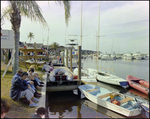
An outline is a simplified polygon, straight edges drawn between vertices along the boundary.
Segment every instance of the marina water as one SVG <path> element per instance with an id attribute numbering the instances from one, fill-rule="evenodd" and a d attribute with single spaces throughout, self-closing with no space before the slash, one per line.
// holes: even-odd
<path id="1" fill-rule="evenodd" d="M 78 98 L 76 89 L 75 91 L 55 92 L 47 93 L 46 106 L 48 114 L 47 116 L 50 118 L 128 118 L 124 116 L 112 111 L 98 105 L 90 101 L 84 97 L 84 95 L 81 96 L 81 99 Z M 113 73 L 110 69 L 110 74 L 114 74 L 124 79 L 125 80 L 127 75 L 131 75 L 144 80 L 149 81 L 149 60 L 128 60 L 120 59 L 116 60 L 98 60 L 99 62 L 99 67 L 105 67 L 98 70 L 107 71 L 109 70 L 103 69 L 107 68 L 115 70 Z M 117 91 L 121 93 L 126 93 L 124 94 L 129 95 L 145 102 L 149 103 L 149 99 L 148 96 L 136 90 L 131 88 L 125 89 L 121 87 L 108 84 L 102 82 L 98 82 L 97 85 L 103 87 L 107 88 L 109 90 L 113 91 Z M 97 69 L 97 59 L 92 59 L 94 58 L 87 57 L 86 59 L 82 59 L 84 68 L 90 68 Z M 145 117 L 143 113 L 141 113 L 141 114 L 135 117 L 129 117 L 132 118 L 143 118 Z"/>

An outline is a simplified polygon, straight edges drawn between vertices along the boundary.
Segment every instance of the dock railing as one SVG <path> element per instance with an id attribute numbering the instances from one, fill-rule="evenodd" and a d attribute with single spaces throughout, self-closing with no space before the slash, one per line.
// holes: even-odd
<path id="1" fill-rule="evenodd" d="M 110 73 L 115 75 L 115 70 L 113 69 L 102 67 L 99 66 L 98 68 L 105 69 L 105 72 L 108 72 L 110 75 Z"/>

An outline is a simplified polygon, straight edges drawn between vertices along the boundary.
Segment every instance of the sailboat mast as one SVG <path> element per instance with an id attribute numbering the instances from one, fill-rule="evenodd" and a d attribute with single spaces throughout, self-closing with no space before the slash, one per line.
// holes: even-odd
<path id="1" fill-rule="evenodd" d="M 82 0 L 81 2 L 81 47 L 82 45 Z"/>
<path id="2" fill-rule="evenodd" d="M 98 26 L 98 46 L 97 50 L 98 48 L 97 53 L 97 71 L 98 73 L 99 61 L 98 63 L 99 50 L 99 39 L 100 35 L 99 37 L 100 25 L 100 0 L 99 3 L 99 13 Z"/>

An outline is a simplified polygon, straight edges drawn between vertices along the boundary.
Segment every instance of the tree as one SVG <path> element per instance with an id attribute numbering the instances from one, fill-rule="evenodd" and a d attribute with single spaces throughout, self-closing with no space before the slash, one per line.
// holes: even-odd
<path id="1" fill-rule="evenodd" d="M 55 50 L 59 47 L 59 43 L 54 42 L 49 46 Z"/>
<path id="2" fill-rule="evenodd" d="M 41 12 L 41 10 L 37 3 L 34 1 L 9 1 L 9 5 L 2 11 L 3 17 L 2 17 L 3 19 L 6 18 L 10 19 L 12 26 L 12 28 L 14 32 L 14 48 L 16 52 L 14 57 L 13 64 L 13 74 L 15 74 L 17 72 L 19 59 L 19 47 L 20 33 L 21 17 L 22 16 L 24 16 L 31 19 L 32 22 L 32 20 L 37 22 L 37 21 L 41 23 L 44 27 L 48 27 L 47 23 L 43 16 Z M 65 17 L 67 26 L 68 24 L 68 20 L 70 16 L 70 2 L 68 1 L 63 1 L 65 12 Z M 58 1 L 59 4 L 62 4 L 60 3 L 62 2 Z"/>
<path id="3" fill-rule="evenodd" d="M 29 40 L 30 38 L 30 43 L 33 38 L 34 40 L 34 36 L 32 32 L 29 32 L 28 36 L 27 36 Z"/>

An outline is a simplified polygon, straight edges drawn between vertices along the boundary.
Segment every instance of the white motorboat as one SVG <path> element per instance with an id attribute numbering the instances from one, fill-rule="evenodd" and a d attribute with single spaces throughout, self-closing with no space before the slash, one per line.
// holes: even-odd
<path id="1" fill-rule="evenodd" d="M 120 86 L 126 88 L 129 86 L 128 81 L 124 79 L 119 77 L 106 72 L 100 71 L 96 72 L 98 71 L 95 69 L 87 68 L 88 73 L 87 71 L 87 73 L 94 76 L 97 80 L 102 82 L 114 85 Z"/>
<path id="2" fill-rule="evenodd" d="M 122 55 L 121 54 L 117 54 L 116 57 L 116 59 L 122 59 Z"/>
<path id="3" fill-rule="evenodd" d="M 127 53 L 123 54 L 123 59 L 130 60 L 134 59 L 133 58 L 132 54 L 130 53 Z"/>
<path id="4" fill-rule="evenodd" d="M 113 56 L 109 56 L 108 54 L 104 54 L 101 56 L 101 60 L 112 60 L 116 59 L 115 56 L 111 55 Z"/>
<path id="5" fill-rule="evenodd" d="M 93 59 L 97 59 L 97 54 L 94 54 L 93 57 Z"/>
<path id="6" fill-rule="evenodd" d="M 139 60 L 144 59 L 143 55 L 139 52 L 135 52 L 137 53 L 133 53 L 133 55 L 132 55 L 134 59 Z"/>
<path id="7" fill-rule="evenodd" d="M 81 80 L 88 83 L 91 82 L 89 83 L 93 83 L 97 82 L 96 78 L 93 76 L 87 73 L 87 70 L 81 69 Z M 74 75 L 78 75 L 78 68 L 75 68 L 73 72 Z"/>
<path id="8" fill-rule="evenodd" d="M 98 57 L 100 60 L 103 54 L 101 54 L 98 56 Z"/>
<path id="9" fill-rule="evenodd" d="M 110 55 L 110 59 L 111 58 L 115 60 L 116 60 L 116 53 L 114 52 Z"/>
<path id="10" fill-rule="evenodd" d="M 81 57 L 82 59 L 86 59 L 86 55 L 82 55 Z"/>
<path id="11" fill-rule="evenodd" d="M 109 117 L 114 118 L 124 118 L 125 116 L 118 114 L 113 111 L 109 110 L 106 108 L 96 104 L 97 103 L 92 102 L 89 100 L 82 100 L 83 104 L 88 107 L 90 107 L 90 108 L 95 110 Z M 106 118 L 107 118 L 107 117 L 106 116 Z"/>
<path id="12" fill-rule="evenodd" d="M 85 84 L 87 85 L 82 85 L 78 87 L 79 89 L 85 96 L 87 98 L 91 101 L 101 106 L 116 112 L 123 115 L 130 117 L 131 116 L 136 116 L 140 114 L 141 114 L 141 110 L 139 105 L 140 104 L 136 102 L 133 97 L 122 95 L 124 94 L 116 93 L 112 92 L 104 88 L 100 87 L 90 84 Z"/>
<path id="13" fill-rule="evenodd" d="M 149 59 L 149 54 L 148 54 L 144 56 L 145 59 Z"/>

